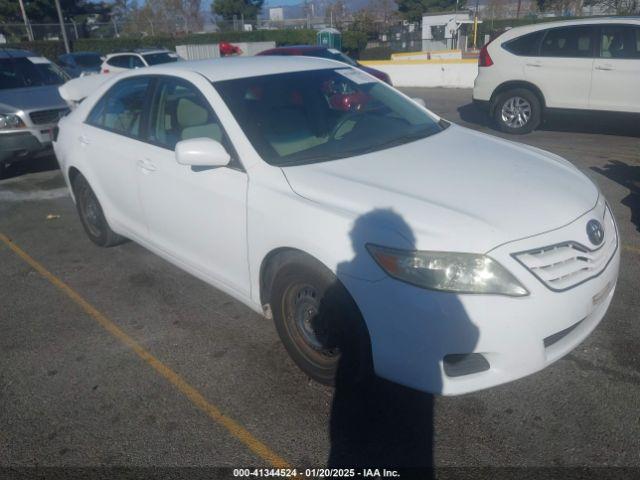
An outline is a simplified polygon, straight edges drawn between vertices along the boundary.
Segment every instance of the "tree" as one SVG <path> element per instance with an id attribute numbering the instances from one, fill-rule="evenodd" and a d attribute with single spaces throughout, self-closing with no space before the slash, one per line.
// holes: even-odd
<path id="1" fill-rule="evenodd" d="M 264 0 L 214 0 L 211 7 L 214 14 L 221 16 L 225 20 L 232 20 L 234 17 L 239 18 L 244 17 L 245 20 L 255 20 L 263 7 Z"/>
<path id="2" fill-rule="evenodd" d="M 325 14 L 325 23 L 329 24 L 337 29 L 341 29 L 344 21 L 346 20 L 347 13 L 347 9 L 344 0 L 335 0 L 334 3 L 330 4 L 326 7 Z"/>
<path id="3" fill-rule="evenodd" d="M 373 11 L 369 9 L 362 9 L 357 12 L 354 15 L 353 21 L 350 27 L 350 30 L 365 33 L 368 39 L 376 38 L 378 31 L 376 17 Z"/>
<path id="4" fill-rule="evenodd" d="M 423 13 L 432 12 L 453 11 L 456 7 L 458 3 L 458 9 L 463 8 L 465 1 L 456 2 L 456 0 L 396 0 L 399 11 L 405 19 L 413 22 L 421 20 Z"/>

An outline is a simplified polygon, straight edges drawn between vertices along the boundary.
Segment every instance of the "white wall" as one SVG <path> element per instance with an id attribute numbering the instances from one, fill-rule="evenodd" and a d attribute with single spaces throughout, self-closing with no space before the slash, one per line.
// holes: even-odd
<path id="1" fill-rule="evenodd" d="M 456 62 L 408 62 L 391 61 L 387 62 L 361 62 L 362 64 L 385 72 L 389 75 L 394 86 L 399 87 L 440 87 L 463 88 L 472 88 L 478 69 L 476 61 L 470 62 L 466 61 Z"/>

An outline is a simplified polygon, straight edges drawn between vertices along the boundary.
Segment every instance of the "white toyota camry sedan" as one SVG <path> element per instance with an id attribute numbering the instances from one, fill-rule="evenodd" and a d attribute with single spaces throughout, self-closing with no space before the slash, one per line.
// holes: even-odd
<path id="1" fill-rule="evenodd" d="M 492 137 L 449 123 L 391 87 L 360 70 L 324 59 L 296 57 L 255 57 L 169 64 L 112 76 L 87 77 L 61 87 L 62 96 L 77 107 L 60 122 L 54 148 L 89 239 L 104 248 L 131 239 L 275 321 L 276 328 L 289 354 L 306 374 L 327 384 L 342 378 L 360 379 L 369 372 L 415 389 L 448 395 L 470 392 L 511 381 L 540 370 L 572 350 L 591 333 L 605 315 L 616 286 L 620 259 L 617 227 L 605 199 L 592 182 L 563 158 L 541 150 Z"/>

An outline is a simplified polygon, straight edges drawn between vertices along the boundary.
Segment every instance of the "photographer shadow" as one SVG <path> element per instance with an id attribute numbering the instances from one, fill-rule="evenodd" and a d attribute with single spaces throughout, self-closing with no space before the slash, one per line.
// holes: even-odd
<path id="1" fill-rule="evenodd" d="M 635 226 L 637 231 L 640 232 L 640 166 L 632 165 L 616 160 L 610 160 L 609 163 L 601 167 L 591 167 L 592 170 L 610 179 L 629 190 L 629 194 L 620 203 L 626 206 L 631 210 L 631 221 Z"/>
<path id="2" fill-rule="evenodd" d="M 431 478 L 433 474 L 434 396 L 384 380 L 373 374 L 372 350 L 382 342 L 389 342 L 391 337 L 408 339 L 413 335 L 408 320 L 400 317 L 386 319 L 396 331 L 390 333 L 389 338 L 369 338 L 368 329 L 354 303 L 355 315 L 349 315 L 352 323 L 347 330 L 356 334 L 343 336 L 339 347 L 341 354 L 336 377 L 329 429 L 331 444 L 328 461 L 329 467 L 356 468 L 389 468 L 402 471 L 402 478 Z M 430 331 L 452 334 L 457 338 L 418 338 L 419 348 L 432 353 L 415 360 L 402 354 L 406 344 L 386 345 L 386 349 L 392 348 L 399 359 L 398 368 L 412 369 L 431 386 L 431 390 L 438 394 L 442 389 L 442 369 L 440 360 L 447 354 L 472 352 L 478 337 L 478 329 L 468 318 L 457 295 L 445 293 L 434 295 L 430 291 L 416 289 L 414 295 L 424 294 L 437 300 L 423 308 L 424 322 L 438 322 Z M 408 250 L 417 249 L 413 231 L 401 216 L 391 210 L 378 209 L 361 216 L 354 223 L 350 234 L 355 254 L 353 260 L 338 265 L 338 279 L 348 275 L 357 275 L 372 259 L 364 246 L 372 229 L 385 230 L 399 234 L 409 242 Z M 332 294 L 326 296 L 320 306 L 320 312 L 332 309 Z M 389 290 L 389 299 L 382 299 L 390 305 L 402 302 L 402 298 L 393 298 L 395 290 Z M 333 290 L 344 291 L 341 282 L 337 281 Z M 433 359 L 419 365 L 414 364 L 423 358 Z M 415 287 L 401 285 L 400 291 Z M 331 317 L 345 321 L 339 314 Z M 377 300 L 364 297 L 363 302 Z"/>

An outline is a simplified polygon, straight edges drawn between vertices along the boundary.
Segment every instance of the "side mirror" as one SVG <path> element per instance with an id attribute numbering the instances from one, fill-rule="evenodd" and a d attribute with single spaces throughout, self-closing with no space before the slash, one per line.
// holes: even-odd
<path id="1" fill-rule="evenodd" d="M 178 164 L 196 167 L 220 167 L 228 165 L 231 157 L 222 144 L 214 140 L 207 138 L 195 138 L 181 141 L 177 143 L 175 150 L 176 160 Z"/>
<path id="2" fill-rule="evenodd" d="M 412 100 L 419 105 L 426 108 L 426 104 L 424 100 L 421 98 L 413 97 Z"/>

